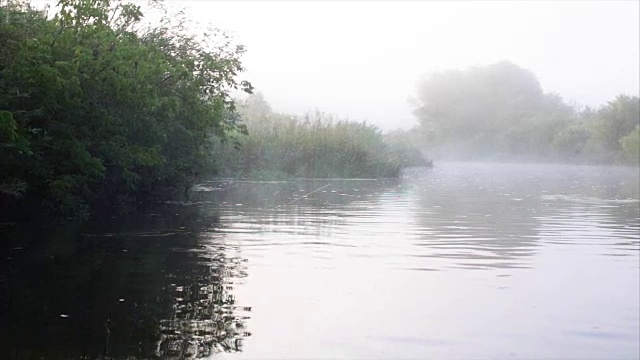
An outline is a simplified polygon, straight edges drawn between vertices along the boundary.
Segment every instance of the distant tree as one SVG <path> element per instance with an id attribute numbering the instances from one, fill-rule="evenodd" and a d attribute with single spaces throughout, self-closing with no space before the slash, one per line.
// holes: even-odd
<path id="1" fill-rule="evenodd" d="M 435 73 L 418 83 L 417 106 L 414 113 L 426 130 L 435 132 L 442 140 L 459 139 L 469 140 L 485 134 L 495 134 L 538 112 L 556 99 L 546 97 L 537 78 L 533 73 L 507 61 L 486 66 L 469 68 L 462 70 L 452 70 Z"/>
<path id="2" fill-rule="evenodd" d="M 633 133 L 640 124 L 640 98 L 636 96 L 618 95 L 616 99 L 608 103 L 599 109 L 595 115 L 595 120 L 592 125 L 592 131 L 591 148 L 603 154 L 605 160 L 609 162 L 616 161 L 622 161 L 627 155 L 624 148 L 622 139 L 627 136 L 632 136 L 628 139 L 633 139 Z M 633 140 L 627 140 L 628 147 L 630 146 L 628 142 Z"/>
<path id="3" fill-rule="evenodd" d="M 414 127 L 408 130 L 397 130 L 388 132 L 384 136 L 384 140 L 389 149 L 389 154 L 392 159 L 404 167 L 427 166 L 432 166 L 432 161 L 426 158 L 421 149 L 424 146 L 421 140 L 422 135 L 420 129 L 416 127 Z"/>
<path id="4" fill-rule="evenodd" d="M 581 121 L 577 121 L 557 130 L 553 135 L 551 146 L 553 153 L 556 158 L 573 160 L 584 159 L 585 148 L 590 138 L 591 134 L 587 125 Z"/>
<path id="5" fill-rule="evenodd" d="M 239 108 L 240 115 L 246 120 L 264 118 L 274 113 L 270 104 L 266 100 L 261 92 L 256 92 L 246 97 L 244 100 L 237 102 L 242 105 Z"/>
<path id="6" fill-rule="evenodd" d="M 579 112 L 567 104 L 556 94 L 544 93 L 539 82 L 533 73 L 507 61 L 491 65 L 435 73 L 419 82 L 414 114 L 419 119 L 424 142 L 428 144 L 432 153 L 444 157 L 453 154 L 457 156 L 498 158 L 515 155 L 520 158 L 605 163 L 635 162 L 635 143 L 637 128 L 640 124 L 640 102 L 638 96 L 620 95 L 614 100 L 595 110 L 588 108 Z"/>
<path id="7" fill-rule="evenodd" d="M 632 164 L 640 165 L 640 126 L 635 126 L 637 127 L 620 140 L 623 151 L 624 160 Z"/>

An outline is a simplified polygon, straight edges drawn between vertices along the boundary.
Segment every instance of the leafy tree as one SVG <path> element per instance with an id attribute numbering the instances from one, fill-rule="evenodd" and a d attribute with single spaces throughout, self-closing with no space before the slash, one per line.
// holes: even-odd
<path id="1" fill-rule="evenodd" d="M 414 113 L 426 129 L 433 131 L 443 140 L 461 139 L 468 140 L 483 134 L 494 134 L 516 123 L 521 119 L 531 116 L 545 103 L 545 96 L 537 79 L 534 74 L 509 62 L 501 62 L 483 67 L 474 67 L 462 70 L 451 70 L 432 74 L 418 84 L 417 105 Z"/>
<path id="2" fill-rule="evenodd" d="M 17 179 L 28 187 L 25 196 L 55 211 L 86 215 L 89 204 L 157 197 L 168 197 L 191 184 L 211 168 L 210 138 L 224 138 L 230 132 L 242 129 L 229 113 L 235 111 L 230 90 L 252 91 L 250 82 L 236 80 L 243 69 L 240 59 L 245 48 L 233 45 L 226 35 L 214 32 L 201 37 L 187 33 L 181 23 L 173 25 L 167 15 L 159 24 L 146 28 L 142 26 L 143 13 L 138 5 L 116 1 L 60 0 L 58 12 L 50 17 L 26 4 L 13 1 L 0 10 L 0 39 L 7 45 L 0 48 L 0 103 L 2 107 L 0 126 L 4 172 L 0 176 L 0 185 Z"/>
<path id="3" fill-rule="evenodd" d="M 585 152 L 585 148 L 591 136 L 589 129 L 585 123 L 581 121 L 575 121 L 562 128 L 557 130 L 553 135 L 551 146 L 553 152 L 557 157 L 565 159 L 582 159 Z"/>
<path id="4" fill-rule="evenodd" d="M 627 135 L 620 140 L 621 145 L 623 150 L 623 155 L 626 161 L 633 164 L 638 165 L 640 164 L 640 126 L 635 126 L 637 127 Z"/>
<path id="5" fill-rule="evenodd" d="M 419 120 L 424 142 L 428 145 L 432 154 L 437 156 L 505 158 L 514 156 L 518 158 L 607 163 L 633 162 L 635 129 L 640 123 L 638 96 L 621 95 L 596 111 L 588 109 L 579 113 L 555 94 L 544 93 L 539 82 L 533 73 L 508 62 L 501 62 L 493 65 L 435 73 L 421 81 L 418 86 L 415 114 Z"/>
<path id="6" fill-rule="evenodd" d="M 628 146 L 632 146 L 633 132 L 640 123 L 640 99 L 636 96 L 618 95 L 616 99 L 608 103 L 599 109 L 595 115 L 595 120 L 592 125 L 592 137 L 590 146 L 593 151 L 601 153 L 603 160 L 608 162 L 621 161 L 627 156 L 622 139 L 627 135 L 631 136 L 627 142 Z"/>

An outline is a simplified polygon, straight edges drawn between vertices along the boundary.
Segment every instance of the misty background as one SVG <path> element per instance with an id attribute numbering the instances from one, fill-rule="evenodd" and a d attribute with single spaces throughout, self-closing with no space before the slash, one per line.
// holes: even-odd
<path id="1" fill-rule="evenodd" d="M 639 2 L 250 2 L 130 0 L 0 0 L 0 240 L 0 319 L 0 358 L 129 359 L 210 357 L 220 353 L 233 359 L 368 358 L 640 358 L 640 201 L 640 98 L 638 94 Z"/>
<path id="2" fill-rule="evenodd" d="M 314 108 L 358 121 L 364 120 L 385 130 L 410 127 L 417 124 L 410 98 L 415 97 L 417 81 L 435 71 L 487 65 L 506 59 L 533 72 L 539 79 L 545 92 L 557 93 L 570 105 L 598 107 L 620 94 L 637 95 L 639 86 L 639 3 L 635 1 L 539 1 L 449 2 L 427 1 L 390 2 L 374 1 L 324 1 L 282 2 L 244 1 L 181 1 L 169 4 L 176 9 L 184 8 L 188 16 L 204 25 L 212 25 L 229 32 L 237 42 L 248 47 L 242 61 L 247 68 L 246 76 L 276 111 L 301 114 Z"/>

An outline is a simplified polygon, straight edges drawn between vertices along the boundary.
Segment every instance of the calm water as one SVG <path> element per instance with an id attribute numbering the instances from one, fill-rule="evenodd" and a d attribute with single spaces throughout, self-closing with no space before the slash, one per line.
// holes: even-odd
<path id="1" fill-rule="evenodd" d="M 441 164 L 430 171 L 412 170 L 401 180 L 312 180 L 285 182 L 220 181 L 201 184 L 188 204 L 169 204 L 123 219 L 108 219 L 79 228 L 70 226 L 45 233 L 36 226 L 3 233 L 0 285 L 2 304 L 0 358 L 91 359 L 212 357 L 226 359 L 524 358 L 636 359 L 640 357 L 640 210 L 638 169 L 595 167 L 470 164 Z"/>

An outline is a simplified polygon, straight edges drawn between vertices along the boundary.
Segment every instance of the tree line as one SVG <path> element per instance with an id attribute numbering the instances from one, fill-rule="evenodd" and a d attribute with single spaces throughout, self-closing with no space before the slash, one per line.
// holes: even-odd
<path id="1" fill-rule="evenodd" d="M 556 94 L 544 92 L 535 74 L 512 63 L 506 61 L 494 64 L 434 73 L 420 81 L 414 101 L 415 109 L 414 113 L 420 124 L 410 132 L 419 133 L 419 141 L 435 158 L 478 159 L 501 159 L 536 160 L 577 163 L 612 164 L 626 164 L 637 165 L 640 161 L 640 101 L 637 95 L 621 95 L 596 109 L 587 108 L 581 109 L 567 104 Z"/>
<path id="2" fill-rule="evenodd" d="M 164 15 L 157 21 L 146 24 L 141 6 L 117 0 L 60 0 L 55 13 L 40 10 L 21 0 L 8 0 L 0 9 L 0 208 L 5 212 L 20 209 L 85 218 L 95 206 L 115 206 L 165 200 L 186 193 L 195 182 L 214 175 L 260 179 L 283 179 L 295 177 L 397 177 L 405 166 L 431 166 L 425 158 L 500 159 L 510 158 L 612 164 L 638 164 L 640 156 L 639 96 L 622 95 L 597 109 L 578 109 L 568 105 L 557 95 L 544 92 L 535 74 L 509 62 L 435 73 L 419 82 L 414 112 L 420 124 L 411 130 L 385 133 L 375 126 L 341 119 L 321 112 L 311 112 L 301 116 L 274 112 L 259 93 L 237 101 L 237 91 L 253 94 L 252 84 L 241 78 L 244 69 L 241 58 L 246 49 L 215 28 L 198 34 L 185 19 L 163 12 L 162 3 L 153 2 Z"/>

